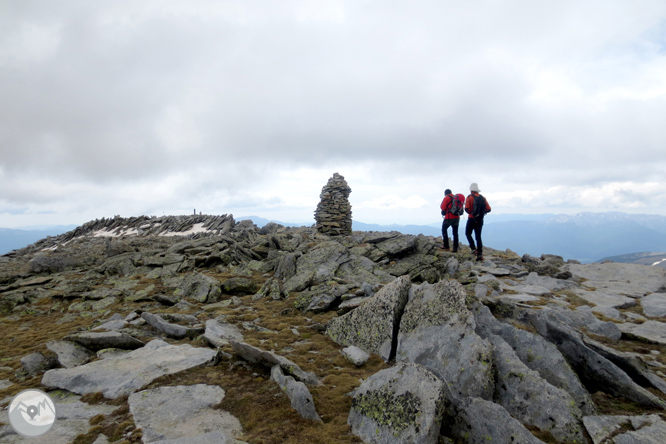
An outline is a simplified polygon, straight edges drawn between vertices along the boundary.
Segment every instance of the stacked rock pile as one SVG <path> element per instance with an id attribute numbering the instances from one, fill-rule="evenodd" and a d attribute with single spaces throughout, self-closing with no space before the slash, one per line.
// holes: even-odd
<path id="1" fill-rule="evenodd" d="M 329 180 L 327 184 L 323 187 L 320 196 L 321 200 L 317 207 L 315 214 L 316 228 L 321 233 L 332 235 L 344 235 L 351 234 L 352 228 L 351 204 L 348 199 L 351 189 L 343 177 L 336 172 Z"/>

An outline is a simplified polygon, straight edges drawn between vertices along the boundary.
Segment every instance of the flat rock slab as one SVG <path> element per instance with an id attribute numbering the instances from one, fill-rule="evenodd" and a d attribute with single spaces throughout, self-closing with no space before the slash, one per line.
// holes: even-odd
<path id="1" fill-rule="evenodd" d="M 28 439 L 15 433 L 9 425 L 0 427 L 0 441 L 4 444 L 24 443 L 28 442 L 32 444 L 71 444 L 78 435 L 87 433 L 91 427 L 89 420 L 93 417 L 100 414 L 107 415 L 111 414 L 118 407 L 104 404 L 90 405 L 80 401 L 80 397 L 67 392 L 51 392 L 50 395 L 56 406 L 57 419 L 49 432 L 41 436 Z M 0 422 L 9 424 L 7 410 L 1 410 L 0 415 Z"/>
<path id="2" fill-rule="evenodd" d="M 510 288 L 519 293 L 521 293 L 538 296 L 545 296 L 551 294 L 551 290 L 545 287 L 538 285 L 520 285 Z"/>
<path id="3" fill-rule="evenodd" d="M 215 431 L 223 439 L 215 442 L 233 442 L 233 437 L 241 433 L 242 429 L 239 420 L 229 413 L 212 408 L 221 402 L 225 394 L 224 390 L 218 386 L 198 384 L 189 386 L 166 386 L 134 393 L 129 398 L 129 407 L 134 419 L 135 424 L 143 429 L 143 442 L 151 442 L 178 439 L 187 439 L 187 442 L 194 442 L 199 435 L 205 434 Z"/>
<path id="4" fill-rule="evenodd" d="M 573 291 L 575 295 L 594 305 L 603 307 L 616 308 L 614 309 L 629 308 L 635 306 L 637 303 L 635 299 L 622 295 L 616 294 L 612 292 L 599 291 L 579 289 L 574 289 Z"/>
<path id="5" fill-rule="evenodd" d="M 583 418 L 583 422 L 594 444 L 610 443 L 619 444 L 654 444 L 666 442 L 666 423 L 657 415 L 629 416 L 615 415 L 617 416 L 588 416 Z"/>
<path id="6" fill-rule="evenodd" d="M 206 348 L 196 348 L 189 345 L 174 346 L 160 340 L 153 340 L 144 347 L 113 359 L 105 359 L 70 369 L 55 369 L 46 372 L 42 380 L 42 384 L 48 387 L 62 388 L 80 394 L 102 392 L 105 397 L 113 399 L 121 396 L 128 395 L 157 378 L 164 375 L 176 373 L 187 369 L 205 364 L 214 358 L 216 351 Z"/>
<path id="7" fill-rule="evenodd" d="M 660 291 L 666 280 L 666 269 L 659 267 L 652 267 L 643 265 L 615 263 L 607 263 L 603 264 L 571 264 L 565 265 L 564 269 L 572 273 L 573 277 L 587 280 L 582 286 L 593 287 L 599 290 L 607 289 L 612 293 L 635 297 L 641 297 L 648 293 Z"/>
<path id="8" fill-rule="evenodd" d="M 621 331 L 625 334 L 637 337 L 656 344 L 666 345 L 666 323 L 650 320 L 641 324 L 625 323 L 617 324 Z"/>
<path id="9" fill-rule="evenodd" d="M 536 302 L 544 300 L 537 296 L 525 294 L 508 294 L 506 295 L 502 295 L 501 298 L 503 300 L 508 300 L 514 302 Z"/>
<path id="10" fill-rule="evenodd" d="M 666 293 L 654 293 L 641 299 L 640 303 L 646 316 L 654 318 L 666 317 Z"/>

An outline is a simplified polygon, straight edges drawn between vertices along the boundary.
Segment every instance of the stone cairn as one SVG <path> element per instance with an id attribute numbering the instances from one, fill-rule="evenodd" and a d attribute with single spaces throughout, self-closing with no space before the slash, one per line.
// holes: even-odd
<path id="1" fill-rule="evenodd" d="M 343 177 L 336 172 L 329 180 L 327 184 L 323 187 L 320 196 L 321 200 L 316 209 L 315 213 L 316 228 L 321 233 L 331 235 L 347 235 L 352 233 L 352 218 L 351 205 L 348 199 L 351 189 Z"/>

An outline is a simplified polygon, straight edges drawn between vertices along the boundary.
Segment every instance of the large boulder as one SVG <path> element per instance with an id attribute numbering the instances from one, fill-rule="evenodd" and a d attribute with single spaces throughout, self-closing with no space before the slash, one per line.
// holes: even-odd
<path id="1" fill-rule="evenodd" d="M 112 348 L 129 349 L 133 350 L 144 346 L 143 342 L 123 332 L 110 331 L 108 332 L 84 332 L 76 333 L 66 336 L 64 340 L 75 342 L 92 351 L 96 351 L 108 348 Z"/>
<path id="2" fill-rule="evenodd" d="M 406 361 L 420 364 L 435 374 L 447 383 L 449 388 L 457 397 L 472 396 L 487 399 L 491 398 L 494 386 L 492 370 L 492 352 L 489 342 L 476 335 L 474 317 L 466 306 L 466 293 L 461 284 L 453 280 L 447 280 L 433 285 L 426 283 L 413 287 L 400 324 L 396 356 L 396 361 Z"/>
<path id="3" fill-rule="evenodd" d="M 583 416 L 570 395 L 563 390 L 555 387 L 542 378 L 535 372 L 522 363 L 511 347 L 499 336 L 490 335 L 489 338 L 493 346 L 493 359 L 496 376 L 495 401 L 501 405 L 515 418 L 519 420 L 524 424 L 549 432 L 557 439 L 564 442 L 585 442 L 581 421 Z"/>
<path id="4" fill-rule="evenodd" d="M 408 276 L 403 276 L 387 284 L 373 296 L 356 309 L 340 317 L 332 319 L 328 324 L 326 332 L 329 337 L 339 344 L 345 346 L 354 345 L 370 353 L 378 353 L 386 362 L 392 357 L 393 341 L 398 329 L 403 312 L 408 299 L 411 282 Z"/>
<path id="5" fill-rule="evenodd" d="M 467 444 L 544 444 L 538 439 L 517 420 L 510 415 L 502 406 L 491 401 L 478 398 L 470 397 L 459 399 L 449 396 L 446 400 L 445 414 L 442 421 L 442 431 L 445 436 Z"/>
<path id="6" fill-rule="evenodd" d="M 432 373 L 419 365 L 403 362 L 370 376 L 355 392 L 348 421 L 353 433 L 367 443 L 386 444 L 395 443 L 436 444 L 438 440 L 444 404 L 444 383 Z"/>
<path id="7" fill-rule="evenodd" d="M 525 365 L 538 373 L 544 379 L 554 386 L 564 390 L 571 395 L 582 412 L 587 415 L 595 414 L 594 404 L 589 394 L 556 346 L 538 335 L 497 320 L 487 306 L 481 306 L 475 313 L 478 334 L 483 338 L 487 338 L 491 335 L 498 335 L 507 342 Z"/>
<path id="8" fill-rule="evenodd" d="M 250 362 L 261 364 L 272 369 L 275 365 L 281 367 L 283 371 L 296 378 L 310 385 L 318 385 L 320 382 L 316 375 L 312 373 L 303 371 L 298 365 L 286 358 L 269 351 L 263 350 L 245 343 L 231 340 L 230 343 L 234 351 L 237 355 Z"/>

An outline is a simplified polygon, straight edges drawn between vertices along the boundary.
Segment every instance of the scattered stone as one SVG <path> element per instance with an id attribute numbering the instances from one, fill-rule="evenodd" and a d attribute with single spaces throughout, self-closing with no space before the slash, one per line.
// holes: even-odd
<path id="1" fill-rule="evenodd" d="M 55 368 L 60 364 L 55 356 L 46 356 L 39 352 L 35 352 L 25 356 L 20 360 L 22 373 L 31 377 L 36 376 L 50 369 Z"/>
<path id="2" fill-rule="evenodd" d="M 177 439 L 186 439 L 190 442 L 196 442 L 198 436 L 215 431 L 223 435 L 228 442 L 233 442 L 233 438 L 243 432 L 239 420 L 227 412 L 212 408 L 223 400 L 225 393 L 223 389 L 217 386 L 197 384 L 188 386 L 170 386 L 160 387 L 131 394 L 129 398 L 129 407 L 135 423 L 143 432 L 142 440 L 146 443 Z M 215 442 L 227 442 L 222 440 Z"/>
<path id="3" fill-rule="evenodd" d="M 204 328 L 193 328 L 167 322 L 160 316 L 147 312 L 143 312 L 141 316 L 148 324 L 160 332 L 171 338 L 180 339 L 188 337 L 192 338 L 204 333 Z"/>
<path id="4" fill-rule="evenodd" d="M 276 364 L 271 371 L 271 377 L 287 395 L 290 400 L 292 406 L 303 418 L 314 421 L 323 422 L 314 407 L 314 401 L 311 394 L 304 383 L 296 380 L 290 376 L 286 376 L 280 366 Z"/>
<path id="5" fill-rule="evenodd" d="M 82 365 L 89 361 L 94 354 L 86 348 L 74 342 L 68 341 L 50 341 L 45 345 L 49 350 L 57 354 L 58 363 L 63 367 L 68 368 L 78 367 L 77 366 Z"/>
<path id="6" fill-rule="evenodd" d="M 313 373 L 305 372 L 297 365 L 288 359 L 271 352 L 263 350 L 242 342 L 230 341 L 232 348 L 237 355 L 250 362 L 259 363 L 272 369 L 276 365 L 280 366 L 286 373 L 293 376 L 299 380 L 311 385 L 319 385 L 319 379 Z"/>
<path id="7" fill-rule="evenodd" d="M 617 444 L 660 444 L 666 441 L 666 423 L 657 415 L 630 416 L 618 415 L 616 416 L 588 416 L 583 419 L 584 424 L 594 444 L 602 444 L 611 442 Z"/>
<path id="8" fill-rule="evenodd" d="M 144 346 L 145 344 L 141 341 L 125 333 L 112 331 L 110 332 L 82 332 L 69 335 L 64 338 L 66 340 L 75 342 L 92 351 L 96 351 L 107 348 L 136 349 Z"/>
<path id="9" fill-rule="evenodd" d="M 619 329 L 625 334 L 630 337 L 636 338 L 640 340 L 644 340 L 648 342 L 662 345 L 666 345 L 666 323 L 650 320 L 639 324 L 627 323 L 629 322 L 618 324 Z"/>
<path id="10" fill-rule="evenodd" d="M 341 352 L 346 359 L 350 362 L 359 367 L 362 366 L 369 360 L 370 356 L 368 353 L 358 347 L 354 346 L 350 346 L 341 350 Z"/>
<path id="11" fill-rule="evenodd" d="M 187 298 L 198 302 L 207 303 L 213 303 L 218 301 L 221 295 L 221 286 L 219 281 L 209 276 L 195 272 L 186 276 L 181 282 L 178 287 L 174 292 L 174 296 L 178 298 Z"/>
<path id="12" fill-rule="evenodd" d="M 202 338 L 214 347 L 221 347 L 229 344 L 229 341 L 243 342 L 243 336 L 239 329 L 235 325 L 218 321 L 218 320 L 213 319 L 206 321 L 205 333 Z"/>

